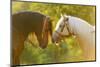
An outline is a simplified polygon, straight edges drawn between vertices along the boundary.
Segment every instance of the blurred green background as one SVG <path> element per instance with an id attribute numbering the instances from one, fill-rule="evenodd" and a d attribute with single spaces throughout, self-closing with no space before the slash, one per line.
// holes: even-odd
<path id="1" fill-rule="evenodd" d="M 32 44 L 27 41 L 25 41 L 25 50 L 24 48 L 23 52 L 20 57 L 21 60 L 21 64 L 39 64 L 56 63 L 70 62 L 81 61 L 89 61 L 86 59 L 82 59 L 82 52 L 81 47 L 80 49 L 78 42 L 74 39 L 76 38 L 70 37 L 65 39 L 65 42 L 63 42 L 59 43 L 59 46 L 58 46 L 54 44 L 50 41 L 50 37 L 49 36 L 49 41 L 48 45 L 46 49 L 41 49 L 38 44 L 36 37 L 32 34 L 29 34 L 28 39 L 32 41 L 33 44 Z M 95 14 L 96 10 L 94 9 L 97 7 L 93 6 L 89 6 L 75 5 L 56 4 L 44 3 L 28 2 L 12 2 L 12 14 L 17 12 L 24 11 L 32 11 L 39 12 L 46 15 L 50 16 L 53 21 L 52 23 L 53 25 L 53 32 L 57 22 L 60 19 L 60 15 L 63 14 L 65 14 L 75 16 L 85 20 L 91 24 L 91 25 L 95 25 L 95 21 L 96 19 Z"/>

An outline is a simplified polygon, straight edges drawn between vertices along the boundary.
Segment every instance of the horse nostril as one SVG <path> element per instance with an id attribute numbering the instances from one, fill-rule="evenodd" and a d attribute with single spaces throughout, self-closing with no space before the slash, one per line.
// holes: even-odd
<path id="1" fill-rule="evenodd" d="M 58 41 L 54 42 L 57 43 L 58 43 Z"/>

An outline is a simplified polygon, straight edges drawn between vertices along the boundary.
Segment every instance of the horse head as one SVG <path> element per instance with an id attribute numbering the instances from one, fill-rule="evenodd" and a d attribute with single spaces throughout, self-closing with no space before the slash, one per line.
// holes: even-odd
<path id="1" fill-rule="evenodd" d="M 49 33 L 51 37 L 52 35 L 52 22 L 51 24 L 52 20 L 50 19 L 51 18 L 46 16 L 46 18 L 44 19 L 42 32 L 41 35 L 41 39 L 40 44 L 39 44 L 41 48 L 46 48 L 48 43 L 48 39 Z"/>
<path id="2" fill-rule="evenodd" d="M 54 32 L 52 37 L 53 41 L 53 42 L 57 42 L 61 41 L 62 38 L 65 37 L 69 36 L 70 34 L 69 28 L 68 27 L 69 17 L 65 15 L 62 15 L 61 13 L 61 17 L 57 23 L 55 30 L 55 32 Z"/>

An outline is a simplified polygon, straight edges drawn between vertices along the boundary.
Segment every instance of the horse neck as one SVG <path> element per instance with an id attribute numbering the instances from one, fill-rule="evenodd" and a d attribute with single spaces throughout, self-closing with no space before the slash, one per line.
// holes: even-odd
<path id="1" fill-rule="evenodd" d="M 70 17 L 69 20 L 69 27 L 71 31 L 78 39 L 83 40 L 84 38 L 88 38 L 87 37 L 86 35 L 90 32 L 88 31 L 93 27 L 84 21 L 78 18 L 74 17 Z"/>
<path id="2" fill-rule="evenodd" d="M 69 19 L 73 21 L 70 21 L 70 25 L 69 25 L 72 29 L 73 33 L 75 33 L 76 38 L 77 42 L 82 50 L 83 54 L 83 57 L 86 59 L 90 59 L 88 60 L 96 58 L 95 57 L 95 32 L 92 32 L 96 30 L 90 25 L 84 21 L 79 20 L 75 19 Z"/>

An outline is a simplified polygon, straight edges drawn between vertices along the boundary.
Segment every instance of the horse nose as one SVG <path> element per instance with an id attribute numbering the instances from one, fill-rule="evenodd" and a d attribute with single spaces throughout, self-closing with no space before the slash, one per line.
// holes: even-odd
<path id="1" fill-rule="evenodd" d="M 52 41 L 54 44 L 57 39 L 56 33 L 53 33 L 52 37 Z"/>
<path id="2" fill-rule="evenodd" d="M 52 43 L 54 43 L 55 42 L 55 38 L 53 33 L 52 38 Z"/>
<path id="3" fill-rule="evenodd" d="M 53 43 L 58 43 L 60 39 L 58 35 L 55 33 L 53 33 L 52 40 Z"/>

